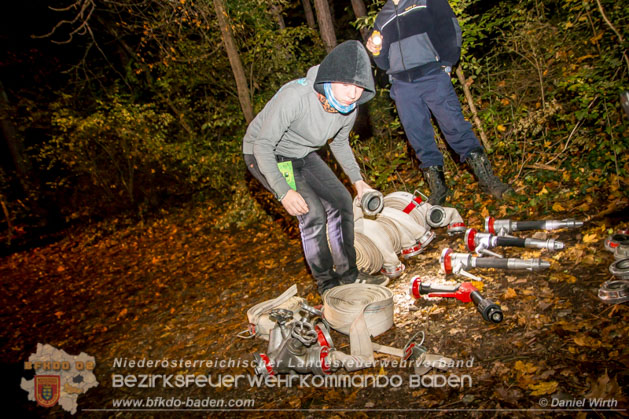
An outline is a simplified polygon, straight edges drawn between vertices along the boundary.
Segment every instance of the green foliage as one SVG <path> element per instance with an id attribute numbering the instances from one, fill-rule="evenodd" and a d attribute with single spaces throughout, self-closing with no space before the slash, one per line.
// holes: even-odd
<path id="1" fill-rule="evenodd" d="M 82 40 L 84 60 L 77 64 L 57 100 L 24 96 L 11 114 L 22 135 L 30 134 L 29 153 L 38 159 L 47 190 L 69 216 L 91 215 L 132 208 L 143 210 L 158 206 L 166 199 L 208 190 L 235 199 L 228 212 L 236 223 L 259 219 L 258 209 L 247 207 L 246 188 L 242 187 L 241 143 L 246 127 L 238 99 L 231 66 L 224 49 L 212 2 L 155 0 L 144 2 L 103 0 L 90 22 L 95 44 Z M 582 197 L 597 191 L 614 198 L 628 195 L 629 164 L 624 156 L 628 147 L 629 129 L 617 95 L 629 85 L 629 65 L 627 61 L 628 13 L 622 2 L 600 0 L 606 19 L 593 0 L 517 0 L 505 2 L 484 2 L 480 0 L 450 0 L 464 32 L 460 67 L 464 71 L 501 175 L 521 190 L 538 192 L 546 182 L 572 188 L 565 198 Z M 237 0 L 225 2 L 255 111 L 259 111 L 283 84 L 302 75 L 326 55 L 319 34 L 302 23 L 279 29 L 265 0 Z M 417 188 L 403 182 L 418 181 L 416 166 L 387 87 L 378 87 L 377 96 L 368 104 L 371 136 L 353 134 L 352 144 L 367 179 L 375 187 L 385 190 Z M 367 1 L 368 15 L 353 22 L 355 29 L 370 28 L 385 0 Z M 519 208 L 548 207 L 546 200 L 550 193 L 517 204 Z M 302 5 L 282 0 L 274 2 L 297 17 Z M 460 168 L 451 159 L 445 158 L 450 174 Z M 51 138 L 27 132 L 34 126 L 49 134 Z M 464 99 L 464 114 L 471 119 Z"/>
<path id="2" fill-rule="evenodd" d="M 158 198 L 164 190 L 163 178 L 168 177 L 173 181 L 177 180 L 177 174 L 172 173 L 172 166 L 181 163 L 173 159 L 172 145 L 168 143 L 169 128 L 173 121 L 172 115 L 158 112 L 153 105 L 129 103 L 120 95 L 111 95 L 108 101 L 97 101 L 95 111 L 84 116 L 68 108 L 63 102 L 66 97 L 53 105 L 52 123 L 56 133 L 49 142 L 37 150 L 37 158 L 51 170 L 57 171 L 58 176 L 48 183 L 49 188 L 71 190 L 78 187 L 77 193 L 85 194 L 80 201 L 96 200 L 102 209 L 148 205 Z M 85 207 L 88 212 L 96 209 L 90 205 Z M 75 216 L 86 214 L 74 213 Z"/>

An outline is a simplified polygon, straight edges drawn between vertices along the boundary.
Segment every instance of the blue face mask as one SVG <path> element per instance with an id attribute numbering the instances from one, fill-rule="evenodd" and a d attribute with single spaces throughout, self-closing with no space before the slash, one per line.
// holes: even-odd
<path id="1" fill-rule="evenodd" d="M 324 85 L 324 90 L 326 98 L 330 105 L 334 108 L 341 113 L 346 114 L 352 111 L 356 106 L 355 102 L 350 105 L 346 106 L 339 103 L 334 96 L 332 91 L 331 82 L 327 82 L 322 85 Z"/>

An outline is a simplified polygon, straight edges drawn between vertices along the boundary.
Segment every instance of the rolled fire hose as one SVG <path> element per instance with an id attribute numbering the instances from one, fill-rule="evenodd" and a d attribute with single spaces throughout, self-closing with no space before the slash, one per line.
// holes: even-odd
<path id="1" fill-rule="evenodd" d="M 404 258 L 408 258 L 416 255 L 420 253 L 434 237 L 434 233 L 420 225 L 416 223 L 412 217 L 400 210 L 388 207 L 385 207 L 378 216 L 377 220 L 386 219 L 393 221 L 402 240 L 402 246 L 401 253 Z"/>
<path id="2" fill-rule="evenodd" d="M 374 362 L 374 349 L 385 353 L 400 352 L 395 348 L 372 344 L 370 336 L 376 337 L 393 327 L 393 319 L 394 307 L 392 291 L 382 286 L 366 284 L 347 284 L 332 288 L 323 295 L 323 315 L 331 327 L 339 332 L 350 336 L 351 356 L 338 351 L 332 352 L 334 361 L 340 362 L 347 371 L 354 371 L 371 366 Z"/>
<path id="3" fill-rule="evenodd" d="M 357 260 L 356 261 L 359 271 L 367 273 L 371 275 L 379 272 L 383 266 L 384 260 L 381 252 L 376 246 L 368 237 L 361 233 L 355 232 L 354 246 L 356 251 Z"/>
<path id="4" fill-rule="evenodd" d="M 362 233 L 366 236 L 376 245 L 383 257 L 382 273 L 391 272 L 399 272 L 402 268 L 398 265 L 401 265 L 393 246 L 393 243 L 382 224 L 374 220 L 364 219 L 363 224 L 364 228 Z"/>
<path id="5" fill-rule="evenodd" d="M 402 274 L 405 268 L 398 258 L 395 249 L 395 244 L 388 233 L 390 227 L 378 222 L 374 220 L 364 218 L 363 213 L 357 198 L 354 199 L 354 208 L 355 232 L 361 233 L 369 239 L 375 246 L 381 254 L 383 262 L 380 268 L 382 273 L 390 277 L 396 277 Z"/>
<path id="6" fill-rule="evenodd" d="M 378 214 L 376 221 L 380 223 L 385 230 L 391 239 L 393 245 L 393 249 L 398 255 L 402 250 L 403 248 L 407 247 L 410 243 L 414 244 L 416 242 L 405 232 L 400 232 L 400 231 L 395 221 L 381 214 Z"/>
<path id="7" fill-rule="evenodd" d="M 402 211 L 412 217 L 416 223 L 426 228 L 427 227 L 425 213 L 420 211 L 420 207 L 423 203 L 422 199 L 404 191 L 397 191 L 384 196 L 384 203 L 385 207 L 397 209 Z"/>
<path id="8" fill-rule="evenodd" d="M 448 234 L 453 234 L 464 233 L 466 228 L 463 220 L 459 213 L 455 208 L 434 206 L 409 193 L 401 191 L 397 191 L 385 196 L 384 201 L 385 208 L 388 207 L 400 210 L 410 215 L 414 219 L 416 223 L 427 229 L 430 227 L 447 227 Z"/>

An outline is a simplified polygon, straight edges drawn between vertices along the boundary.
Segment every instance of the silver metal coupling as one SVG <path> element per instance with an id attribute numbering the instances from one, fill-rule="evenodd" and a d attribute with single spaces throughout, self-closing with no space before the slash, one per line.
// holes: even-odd
<path id="1" fill-rule="evenodd" d="M 607 281 L 599 288 L 598 297 L 603 301 L 610 304 L 616 304 L 625 302 L 629 300 L 629 280 L 611 280 Z"/>
<path id="2" fill-rule="evenodd" d="M 441 227 L 446 217 L 446 213 L 445 209 L 441 206 L 437 205 L 433 205 L 426 214 L 426 221 L 428 225 L 434 228 Z"/>
<path id="3" fill-rule="evenodd" d="M 368 216 L 373 216 L 381 212 L 384 207 L 384 198 L 382 193 L 376 190 L 371 189 L 363 193 L 360 203 L 364 214 Z"/>
<path id="4" fill-rule="evenodd" d="M 617 260 L 609 266 L 609 270 L 611 274 L 620 279 L 629 280 L 629 258 L 625 258 Z"/>

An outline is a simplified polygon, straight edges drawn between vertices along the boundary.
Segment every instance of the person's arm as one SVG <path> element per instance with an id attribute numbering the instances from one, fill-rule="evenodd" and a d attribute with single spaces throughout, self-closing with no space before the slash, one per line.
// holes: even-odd
<path id="1" fill-rule="evenodd" d="M 440 53 L 442 62 L 447 65 L 453 65 L 457 63 L 460 57 L 462 38 L 461 30 L 457 18 L 447 0 L 431 0 L 431 12 L 434 24 L 435 35 L 431 35 L 431 39 Z"/>
<path id="2" fill-rule="evenodd" d="M 266 106 L 265 111 L 265 118 L 258 133 L 253 149 L 253 153 L 259 166 L 260 172 L 264 175 L 276 196 L 278 200 L 282 199 L 291 188 L 278 168 L 275 152 L 276 147 L 291 124 L 299 115 L 301 111 L 301 107 L 299 97 L 291 93 L 289 89 L 284 89 L 276 94 L 276 95 Z"/>
<path id="3" fill-rule="evenodd" d="M 297 192 L 291 189 L 278 167 L 275 152 L 275 148 L 293 121 L 299 117 L 301 110 L 301 103 L 298 96 L 291 94 L 289 89 L 277 94 L 267 106 L 270 106 L 257 138 L 254 144 L 254 154 L 260 170 L 269 183 L 275 194 L 289 214 L 294 216 L 306 214 L 309 210 L 304 198 Z"/>
<path id="4" fill-rule="evenodd" d="M 384 70 L 388 70 L 390 66 L 389 61 L 389 50 L 391 43 L 397 40 L 397 32 L 395 19 L 396 19 L 395 6 L 392 1 L 387 1 L 376 18 L 373 30 L 368 39 L 366 45 L 367 50 L 371 52 L 375 63 L 380 68 Z M 379 47 L 373 43 L 373 34 L 378 31 L 382 39 L 382 43 Z"/>
<path id="5" fill-rule="evenodd" d="M 349 135 L 353 126 L 359 109 L 355 109 L 350 115 L 346 116 L 347 121 L 339 131 L 329 145 L 334 156 L 347 176 L 355 187 L 360 197 L 362 197 L 362 192 L 366 184 L 363 180 L 359 167 L 349 143 Z"/>
<path id="6" fill-rule="evenodd" d="M 375 26 L 374 29 L 368 38 L 365 46 L 368 51 L 372 53 L 374 61 L 378 67 L 384 70 L 389 70 L 389 62 L 388 58 L 390 41 L 388 36 L 386 37 L 378 27 L 379 26 Z M 378 32 L 380 36 L 381 40 L 380 46 L 374 43 L 374 33 Z"/>

